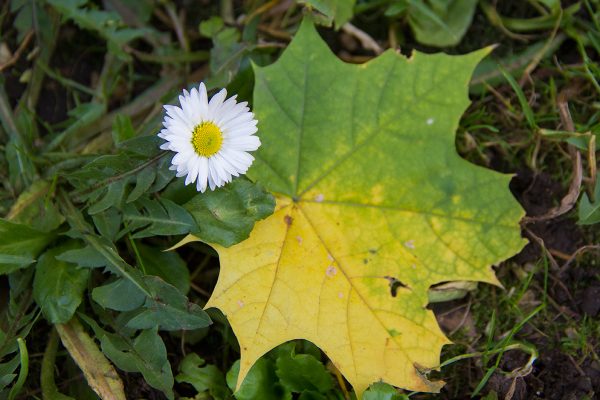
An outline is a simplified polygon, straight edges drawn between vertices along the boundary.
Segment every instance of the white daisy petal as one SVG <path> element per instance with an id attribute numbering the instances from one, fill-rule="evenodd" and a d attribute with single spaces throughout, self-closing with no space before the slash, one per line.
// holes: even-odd
<path id="1" fill-rule="evenodd" d="M 220 91 L 212 97 L 208 104 L 209 112 L 209 113 L 213 119 L 214 118 L 217 110 L 222 106 L 224 100 L 225 100 L 227 93 L 226 89 L 223 89 Z"/>
<path id="2" fill-rule="evenodd" d="M 196 156 L 196 161 L 199 166 L 199 170 L 197 182 L 197 187 L 199 191 L 203 192 L 207 189 L 208 175 L 208 158 Z"/>
<path id="3" fill-rule="evenodd" d="M 205 84 L 201 82 L 198 88 L 183 91 L 179 98 L 179 106 L 169 105 L 164 106 L 166 113 L 163 123 L 163 127 L 157 135 L 166 141 L 160 145 L 160 149 L 173 151 L 176 153 L 172 159 L 169 169 L 175 171 L 177 177 L 185 177 L 185 185 L 196 183 L 197 191 L 204 192 L 209 188 L 213 190 L 224 185 L 247 171 L 254 159 L 248 152 L 257 150 L 260 145 L 260 139 L 254 135 L 258 130 L 256 121 L 246 102 L 237 103 L 235 95 L 227 99 L 227 91 L 223 88 L 209 100 Z"/>
<path id="4" fill-rule="evenodd" d="M 232 138 L 229 144 L 230 148 L 237 150 L 246 151 L 253 151 L 257 149 L 261 145 L 260 140 L 257 136 L 244 136 Z"/>

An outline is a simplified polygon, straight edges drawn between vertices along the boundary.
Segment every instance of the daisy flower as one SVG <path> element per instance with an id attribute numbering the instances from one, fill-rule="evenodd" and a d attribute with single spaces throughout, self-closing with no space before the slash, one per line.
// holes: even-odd
<path id="1" fill-rule="evenodd" d="M 179 97 L 180 106 L 165 105 L 166 115 L 163 122 L 163 127 L 158 136 L 166 140 L 161 149 L 174 151 L 176 153 L 171 162 L 170 170 L 175 170 L 177 177 L 186 176 L 185 185 L 195 182 L 198 191 L 203 192 L 209 187 L 213 190 L 231 181 L 232 177 L 246 173 L 255 158 L 247 152 L 257 150 L 261 143 L 258 137 L 254 135 L 257 131 L 257 121 L 245 102 L 237 103 L 235 95 L 226 100 L 227 91 L 223 89 L 215 95 L 209 101 L 205 85 L 200 82 L 199 89 L 193 88 L 189 93 L 186 89 Z"/>

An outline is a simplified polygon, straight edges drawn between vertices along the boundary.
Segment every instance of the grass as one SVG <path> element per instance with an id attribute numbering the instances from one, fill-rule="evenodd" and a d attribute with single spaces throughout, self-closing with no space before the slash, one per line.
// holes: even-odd
<path id="1" fill-rule="evenodd" d="M 52 201 L 64 171 L 77 170 L 98 155 L 113 152 L 114 142 L 131 130 L 144 134 L 156 132 L 162 119 L 160 104 L 169 102 L 182 86 L 202 80 L 224 85 L 249 100 L 252 86 L 249 59 L 260 65 L 272 62 L 293 33 L 303 11 L 292 2 L 241 1 L 206 2 L 205 7 L 186 7 L 187 3 L 139 1 L 136 6 L 116 0 L 110 1 L 122 21 L 115 31 L 146 29 L 136 40 L 120 43 L 109 22 L 87 21 L 82 11 L 62 19 L 55 8 L 32 22 L 31 3 L 12 0 L 0 7 L 0 43 L 10 49 L 15 60 L 1 61 L 2 75 L 0 90 L 0 181 L 0 213 L 7 216 L 18 196 L 42 175 L 51 188 L 42 194 L 42 205 Z M 570 1 L 552 10 L 539 1 L 493 3 L 482 0 L 462 41 L 443 50 L 456 55 L 495 43 L 499 45 L 483 72 L 475 77 L 471 95 L 473 102 L 461 120 L 456 139 L 458 153 L 471 162 L 506 173 L 517 173 L 510 188 L 531 217 L 544 215 L 559 205 L 573 181 L 574 151 L 581 151 L 581 191 L 592 192 L 597 165 L 590 138 L 600 133 L 600 2 L 592 0 Z M 442 370 L 431 374 L 448 382 L 440 395 L 404 393 L 412 399 L 457 399 L 474 397 L 518 399 L 592 398 L 600 392 L 600 324 L 595 298 L 600 290 L 596 244 L 600 239 L 597 225 L 577 225 L 577 203 L 572 203 L 565 213 L 540 221 L 523 222 L 523 230 L 532 243 L 520 255 L 495 267 L 503 288 L 480 284 L 477 290 L 447 304 L 433 305 L 441 325 L 456 345 L 444 348 Z M 43 364 L 45 348 L 52 350 L 61 374 L 55 383 L 59 391 L 83 398 L 93 398 L 66 352 L 53 349 L 55 339 L 46 337 L 50 327 L 41 317 L 27 289 L 15 290 L 15 280 L 31 281 L 24 273 L 11 277 L 11 293 L 7 277 L 0 277 L 0 326 L 9 337 L 19 337 L 18 346 L 21 366 L 7 398 L 41 398 L 40 371 L 48 384 L 55 384 Z M 213 327 L 192 332 L 189 337 L 163 335 L 174 371 L 191 347 L 224 375 L 239 356 L 238 344 L 223 315 L 212 313 Z M 406 16 L 387 17 L 383 14 L 392 0 L 359 1 L 352 23 L 384 47 L 394 40 L 404 52 L 414 48 L 431 52 L 440 50 L 415 42 Z M 218 260 L 205 245 L 195 244 L 178 252 L 192 273 L 190 297 L 199 304 L 205 304 L 218 276 Z M 341 57 L 354 63 L 373 57 L 352 34 L 323 29 L 324 37 Z M 130 397 L 164 398 L 160 392 L 148 386 L 138 373 L 122 373 Z M 205 38 L 198 31 L 199 22 L 221 15 L 229 32 Z M 141 259 L 135 240 L 130 235 L 118 247 L 125 261 Z M 334 372 L 338 397 L 346 397 L 345 384 L 322 354 L 318 358 Z M 145 242 L 166 248 L 166 240 L 152 237 Z M 189 384 L 176 384 L 179 393 L 193 393 Z M 97 284 L 106 278 L 96 270 L 90 279 Z M 135 176 L 137 166 L 118 179 Z M 89 2 L 88 8 L 102 8 L 99 2 Z M 9 342 L 0 337 L 0 351 Z M 91 236 L 94 247 L 103 245 Z M 73 199 L 63 199 L 69 208 Z M 121 50 L 107 43 L 120 44 Z"/>

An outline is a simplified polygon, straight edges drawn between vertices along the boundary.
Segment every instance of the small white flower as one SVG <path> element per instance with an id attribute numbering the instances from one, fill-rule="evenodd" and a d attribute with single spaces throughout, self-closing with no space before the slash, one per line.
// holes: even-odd
<path id="1" fill-rule="evenodd" d="M 257 122 L 247 106 L 247 102 L 236 103 L 237 95 L 225 100 L 227 93 L 224 88 L 209 100 L 205 85 L 201 82 L 199 88 L 193 88 L 189 93 L 186 89 L 179 97 L 181 107 L 165 105 L 167 114 L 163 122 L 164 129 L 157 135 L 167 141 L 160 148 L 178 153 L 172 158 L 170 169 L 177 171 L 176 177 L 186 176 L 185 185 L 196 182 L 197 191 L 204 192 L 208 186 L 212 190 L 231 181 L 232 177 L 246 173 L 255 158 L 247 152 L 257 150 L 261 143 L 258 137 L 254 135 L 257 131 Z"/>

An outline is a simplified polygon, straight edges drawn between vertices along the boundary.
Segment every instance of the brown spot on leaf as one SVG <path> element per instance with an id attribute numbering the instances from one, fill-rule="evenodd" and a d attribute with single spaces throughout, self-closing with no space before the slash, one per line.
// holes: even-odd
<path id="1" fill-rule="evenodd" d="M 293 222 L 293 218 L 289 215 L 285 215 L 284 217 L 284 221 L 289 228 L 291 226 Z"/>

